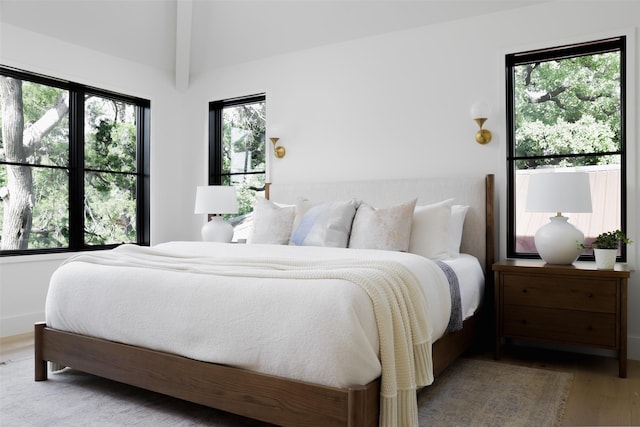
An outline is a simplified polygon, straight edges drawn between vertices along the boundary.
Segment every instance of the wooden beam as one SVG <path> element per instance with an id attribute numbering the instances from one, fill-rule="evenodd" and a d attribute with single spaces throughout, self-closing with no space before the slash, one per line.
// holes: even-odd
<path id="1" fill-rule="evenodd" d="M 176 0 L 176 41 L 175 64 L 175 84 L 177 89 L 183 91 L 187 89 L 189 85 L 191 43 L 192 29 L 192 12 L 193 4 L 192 0 Z"/>

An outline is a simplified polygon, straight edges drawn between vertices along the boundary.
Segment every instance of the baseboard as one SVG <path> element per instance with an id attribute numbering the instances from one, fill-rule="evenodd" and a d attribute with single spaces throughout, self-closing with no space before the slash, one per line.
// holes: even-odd
<path id="1" fill-rule="evenodd" d="M 39 312 L 24 314 L 19 316 L 7 317 L 2 317 L 0 320 L 0 337 L 6 337 L 33 332 L 34 323 L 43 321 L 45 318 L 45 313 L 44 312 Z"/>

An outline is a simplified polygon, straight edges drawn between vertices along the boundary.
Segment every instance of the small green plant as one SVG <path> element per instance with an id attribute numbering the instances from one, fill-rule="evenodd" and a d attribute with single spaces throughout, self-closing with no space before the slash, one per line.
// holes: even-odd
<path id="1" fill-rule="evenodd" d="M 592 249 L 596 248 L 601 249 L 617 249 L 620 242 L 628 244 L 633 242 L 627 237 L 625 233 L 620 230 L 615 230 L 615 231 L 600 233 L 592 243 L 587 245 L 581 244 L 578 246 L 583 249 Z"/>

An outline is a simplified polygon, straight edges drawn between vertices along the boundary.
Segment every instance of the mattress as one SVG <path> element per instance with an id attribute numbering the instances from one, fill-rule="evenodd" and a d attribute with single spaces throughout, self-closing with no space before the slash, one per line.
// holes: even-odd
<path id="1" fill-rule="evenodd" d="M 362 289 L 347 281 L 338 279 L 300 280 L 277 278 L 255 278 L 231 275 L 216 275 L 158 267 L 148 268 L 126 265 L 106 265 L 90 262 L 81 257 L 65 263 L 52 276 L 46 304 L 46 323 L 52 328 L 163 351 L 191 358 L 329 386 L 342 387 L 370 382 L 381 375 L 378 332 L 370 298 Z M 449 288 L 444 275 L 434 262 L 417 255 L 399 252 L 318 247 L 297 247 L 282 245 L 251 245 L 198 242 L 172 242 L 158 245 L 154 249 L 181 257 L 254 259 L 258 257 L 317 261 L 341 259 L 380 260 L 399 262 L 417 277 L 426 300 L 429 333 L 433 341 L 442 336 L 448 324 L 451 307 Z M 475 258 L 465 254 L 445 261 L 456 273 L 460 285 L 462 308 L 465 318 L 474 313 L 480 303 L 484 281 L 481 266 Z"/>

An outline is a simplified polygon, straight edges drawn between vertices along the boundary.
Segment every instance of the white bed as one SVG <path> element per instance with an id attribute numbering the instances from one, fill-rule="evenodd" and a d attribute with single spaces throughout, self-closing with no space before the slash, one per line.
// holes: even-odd
<path id="1" fill-rule="evenodd" d="M 225 366 L 295 382 L 338 390 L 349 390 L 356 384 L 376 391 L 383 373 L 382 392 L 386 390 L 384 369 L 380 362 L 381 343 L 371 293 L 342 277 L 315 277 L 301 282 L 295 272 L 283 272 L 281 263 L 293 265 L 351 260 L 357 265 L 363 261 L 399 265 L 419 281 L 419 290 L 424 296 L 425 328 L 428 347 L 449 333 L 445 333 L 451 313 L 451 295 L 447 278 L 439 264 L 444 263 L 454 271 L 459 285 L 463 320 L 474 320 L 483 299 L 485 272 L 493 254 L 487 252 L 487 224 L 493 195 L 485 193 L 489 180 L 461 178 L 362 183 L 310 184 L 269 187 L 270 198 L 284 204 L 294 204 L 294 193 L 319 202 L 357 197 L 377 208 L 391 207 L 414 196 L 419 206 L 431 205 L 449 197 L 468 207 L 459 253 L 429 259 L 416 254 L 386 250 L 262 244 L 223 244 L 196 242 L 169 242 L 150 249 L 123 247 L 107 255 L 83 254 L 62 266 L 52 278 L 46 309 L 46 325 L 36 325 L 36 380 L 46 379 L 46 369 L 40 364 L 48 360 L 122 381 L 123 372 L 113 373 L 61 350 L 47 353 L 47 333 L 59 340 L 79 339 L 93 347 L 94 339 L 115 353 L 139 348 L 216 366 Z M 286 425 L 319 425 L 318 418 L 328 425 L 373 425 L 374 397 L 364 395 L 356 408 L 353 396 L 347 396 L 346 422 L 329 420 L 336 416 L 322 413 L 316 418 L 298 414 L 301 410 L 282 403 L 293 416 L 274 409 L 272 401 L 258 411 L 245 401 L 193 398 L 178 391 L 172 392 L 169 384 L 148 386 L 146 379 L 127 382 L 271 422 Z M 462 351 L 459 344 L 435 367 L 429 366 L 430 380 L 434 369 L 438 372 Z M 257 262 L 278 264 L 266 273 L 263 267 L 247 275 L 244 270 Z M 242 264 L 240 270 L 214 265 L 221 258 Z M 417 381 L 417 387 L 430 383 Z"/>
<path id="2" fill-rule="evenodd" d="M 212 275 L 158 267 L 151 270 L 127 264 L 117 266 L 106 264 L 99 254 L 85 254 L 74 258 L 56 271 L 51 281 L 46 307 L 46 324 L 56 329 L 176 354 L 191 358 L 334 387 L 346 387 L 352 384 L 366 384 L 381 375 L 377 327 L 369 297 L 363 290 L 344 280 L 326 279 L 300 283 L 300 279 L 230 277 L 226 275 Z M 361 260 L 392 260 L 408 267 L 419 279 L 427 298 L 430 333 L 433 342 L 443 335 L 449 321 L 451 301 L 447 279 L 431 261 L 416 255 L 396 252 L 304 246 L 247 245 L 195 242 L 172 242 L 156 246 L 157 253 L 168 255 L 223 258 L 314 259 L 319 265 L 322 260 L 348 259 Z M 460 286 L 462 306 L 465 319 L 477 311 L 485 282 L 478 261 L 468 254 L 454 259 L 445 260 L 457 273 Z M 131 257 L 130 253 L 123 253 L 123 260 Z"/>

